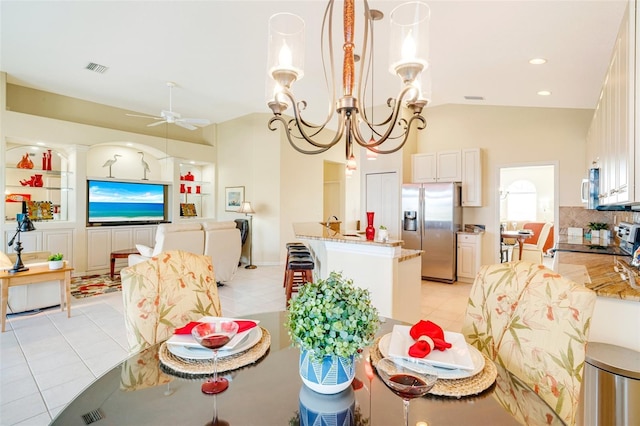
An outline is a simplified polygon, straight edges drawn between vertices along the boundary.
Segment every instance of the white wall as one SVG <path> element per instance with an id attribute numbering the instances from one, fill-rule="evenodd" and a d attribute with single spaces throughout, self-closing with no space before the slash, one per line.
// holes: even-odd
<path id="1" fill-rule="evenodd" d="M 524 165 L 543 162 L 558 161 L 559 192 L 557 196 L 559 206 L 581 206 L 578 189 L 582 178 L 586 173 L 586 135 L 593 111 L 583 109 L 526 108 L 457 105 L 446 105 L 426 109 L 427 129 L 418 134 L 418 152 L 429 152 L 451 149 L 478 147 L 483 148 L 483 207 L 464 209 L 463 216 L 464 223 L 485 224 L 487 233 L 483 239 L 482 265 L 499 261 L 498 194 L 498 167 L 506 165 Z"/>

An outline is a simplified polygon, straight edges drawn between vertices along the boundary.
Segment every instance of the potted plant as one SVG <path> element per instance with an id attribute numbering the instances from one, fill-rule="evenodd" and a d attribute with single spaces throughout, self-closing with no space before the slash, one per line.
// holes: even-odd
<path id="1" fill-rule="evenodd" d="M 53 253 L 55 254 L 51 254 L 48 258 L 49 264 L 49 269 L 51 270 L 55 270 L 63 268 L 64 264 L 63 258 L 63 254 L 61 253 Z"/>
<path id="2" fill-rule="evenodd" d="M 327 279 L 304 284 L 299 291 L 297 297 L 291 300 L 286 322 L 286 326 L 293 345 L 300 348 L 299 370 L 303 383 L 311 389 L 319 393 L 334 394 L 346 389 L 354 378 L 355 370 L 354 361 L 363 348 L 371 344 L 379 326 L 378 311 L 372 304 L 368 290 L 354 286 L 352 280 L 343 278 L 341 273 L 331 272 Z"/>
<path id="3" fill-rule="evenodd" d="M 607 223 L 597 222 L 589 222 L 587 226 L 591 230 L 591 234 L 592 238 L 599 238 L 597 237 L 604 238 L 602 239 L 608 238 L 608 225 Z"/>
<path id="4" fill-rule="evenodd" d="M 379 226 L 378 235 L 378 240 L 382 242 L 387 242 L 389 237 L 388 236 L 388 231 L 386 226 L 382 225 Z"/>

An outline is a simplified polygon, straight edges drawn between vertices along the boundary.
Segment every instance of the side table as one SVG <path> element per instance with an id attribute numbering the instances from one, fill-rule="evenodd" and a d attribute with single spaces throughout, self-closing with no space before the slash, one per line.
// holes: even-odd
<path id="1" fill-rule="evenodd" d="M 136 248 L 132 248 L 130 249 L 126 249 L 118 250 L 111 252 L 110 257 L 110 278 L 113 279 L 115 274 L 114 272 L 116 259 L 126 259 L 129 255 L 134 254 L 140 254 Z"/>
<path id="2" fill-rule="evenodd" d="M 5 332 L 6 315 L 7 311 L 9 287 L 56 280 L 60 281 L 61 310 L 64 311 L 66 306 L 68 317 L 70 319 L 71 299 L 71 293 L 70 288 L 72 268 L 66 262 L 63 268 L 55 270 L 49 270 L 48 265 L 31 267 L 27 271 L 11 274 L 5 271 L 0 272 L 1 293 L 2 297 L 1 314 L 1 331 Z"/>

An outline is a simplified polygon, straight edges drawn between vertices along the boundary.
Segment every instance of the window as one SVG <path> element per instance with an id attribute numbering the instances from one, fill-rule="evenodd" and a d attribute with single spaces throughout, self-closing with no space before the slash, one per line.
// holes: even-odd
<path id="1" fill-rule="evenodd" d="M 535 221 L 537 208 L 537 193 L 535 185 L 531 182 L 527 180 L 516 180 L 507 187 L 507 218 L 511 221 Z"/>

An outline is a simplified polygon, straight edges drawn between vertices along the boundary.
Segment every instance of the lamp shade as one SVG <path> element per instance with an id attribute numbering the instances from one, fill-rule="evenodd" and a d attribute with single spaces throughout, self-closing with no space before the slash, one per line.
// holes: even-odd
<path id="1" fill-rule="evenodd" d="M 250 202 L 246 201 L 243 201 L 238 211 L 238 213 L 252 214 L 255 213 L 255 212 L 252 207 Z"/>
<path id="2" fill-rule="evenodd" d="M 28 232 L 33 231 L 36 229 L 33 223 L 26 214 L 22 214 L 21 213 L 22 217 L 19 221 L 19 223 L 18 227 L 21 233 L 22 232 Z"/>

